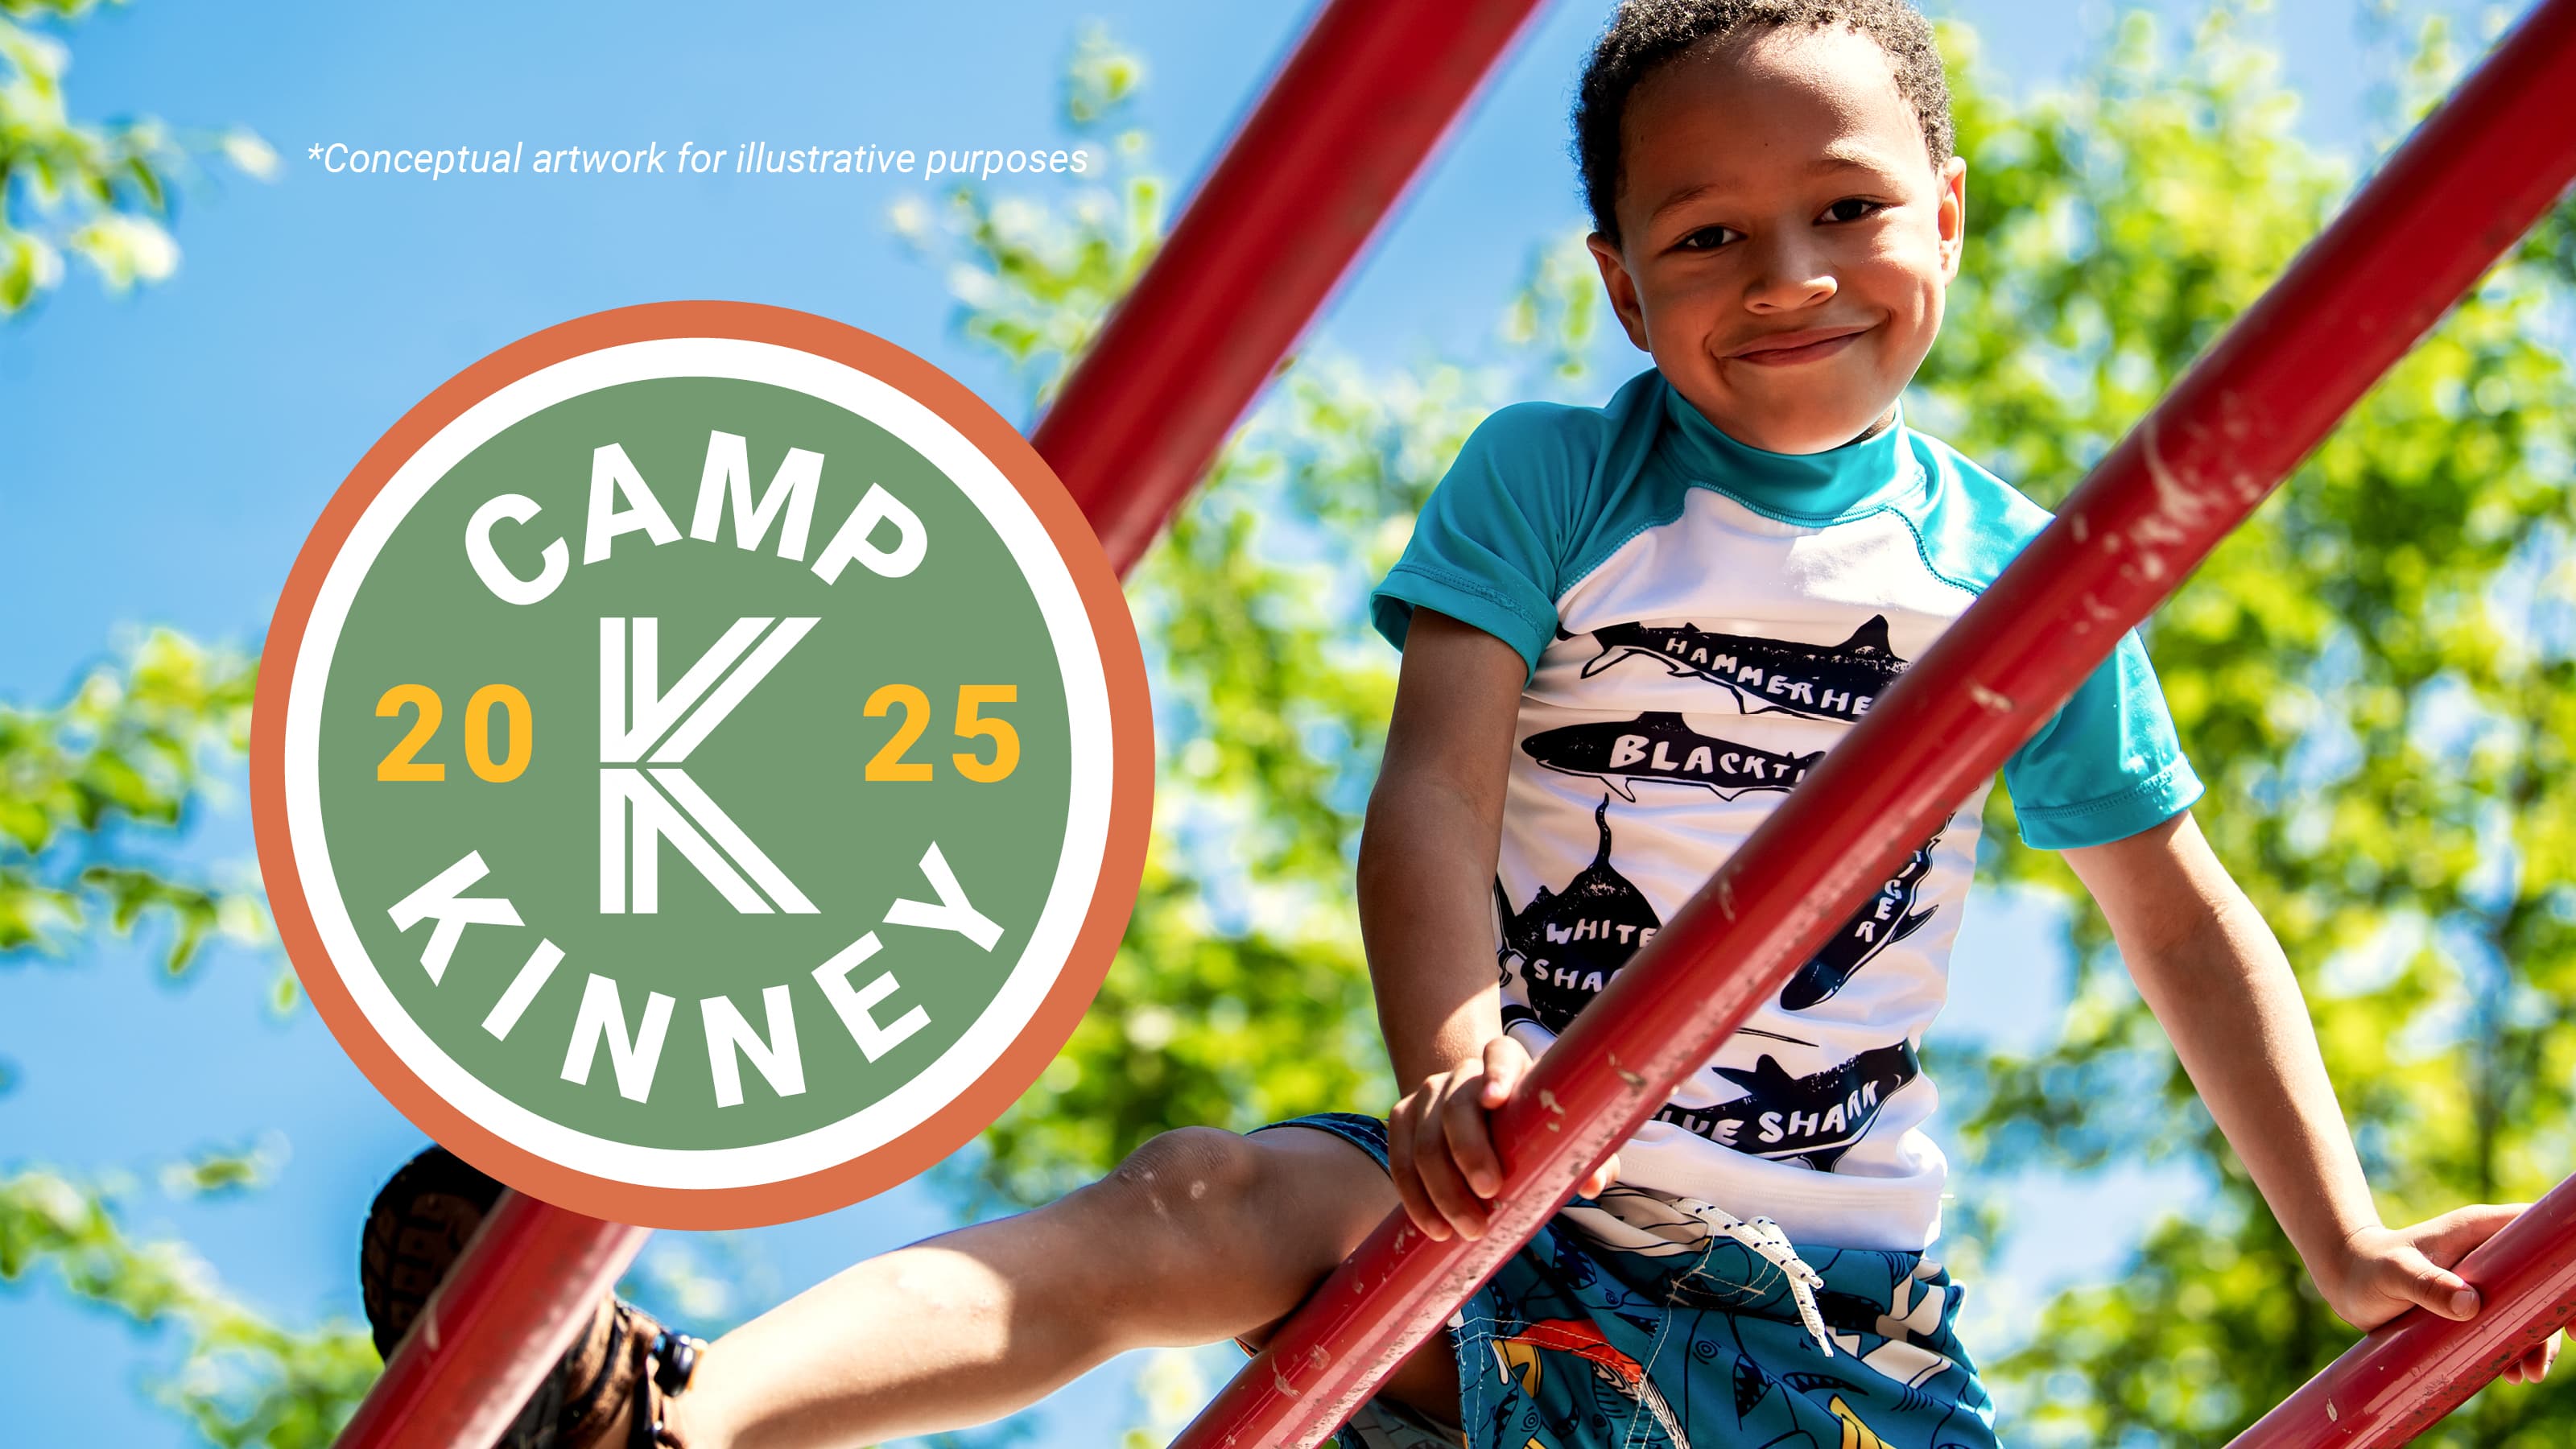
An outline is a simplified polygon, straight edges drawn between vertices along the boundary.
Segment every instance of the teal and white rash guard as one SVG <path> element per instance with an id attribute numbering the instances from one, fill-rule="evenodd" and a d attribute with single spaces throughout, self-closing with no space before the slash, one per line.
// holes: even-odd
<path id="1" fill-rule="evenodd" d="M 1374 625 L 1400 649 L 1415 607 L 1431 608 L 1501 637 L 1529 664 L 1510 766 L 1494 901 L 1505 1027 L 1538 1054 L 2049 519 L 2047 512 L 1945 445 L 1902 425 L 1820 455 L 1775 455 L 1731 440 L 1652 369 L 1626 383 L 1603 409 L 1523 402 L 1480 424 L 1428 501 L 1406 551 L 1372 598 Z M 1916 1251 L 1937 1237 L 1946 1162 L 1923 1128 L 1938 1100 L 1918 1053 L 1946 992 L 1947 961 L 1973 877 L 1983 788 L 1621 1149 L 1625 1181 L 1777 1220 L 1796 1243 Z M 2025 841 L 2053 850 L 2117 840 L 2167 819 L 2201 793 L 2134 633 L 2004 769 Z"/>

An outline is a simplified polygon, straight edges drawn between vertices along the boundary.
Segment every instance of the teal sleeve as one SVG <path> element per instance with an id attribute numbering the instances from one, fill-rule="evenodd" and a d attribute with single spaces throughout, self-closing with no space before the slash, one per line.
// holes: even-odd
<path id="1" fill-rule="evenodd" d="M 1533 677 L 1539 655 L 1553 635 L 1558 620 L 1555 599 L 1576 497 L 1589 479 L 1592 461 L 1584 428 L 1587 410 L 1525 402 L 1500 409 L 1477 427 L 1427 501 L 1404 553 L 1371 597 L 1371 622 L 1390 643 L 1402 649 L 1414 607 L 1427 607 L 1484 630 L 1516 648 Z"/>
<path id="2" fill-rule="evenodd" d="M 2041 731 L 2008 758 L 2003 772 L 2025 842 L 2036 848 L 2059 850 L 2101 844 L 2131 836 L 2169 818 L 2198 799 L 2203 788 L 2182 752 L 2170 716 L 2142 643 L 2132 630 Z"/>

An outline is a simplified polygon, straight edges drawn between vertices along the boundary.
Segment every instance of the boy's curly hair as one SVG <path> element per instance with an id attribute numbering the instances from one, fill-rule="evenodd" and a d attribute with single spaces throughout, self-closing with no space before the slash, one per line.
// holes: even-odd
<path id="1" fill-rule="evenodd" d="M 1899 94 L 1914 107 L 1932 163 L 1938 168 L 1952 155 L 1954 132 L 1943 65 L 1929 22 L 1905 0 L 1623 0 L 1584 66 L 1572 115 L 1574 154 L 1595 228 L 1614 245 L 1620 241 L 1615 204 L 1622 166 L 1621 125 L 1628 96 L 1649 73 L 1706 39 L 1754 28 L 1844 26 L 1874 39 L 1889 56 Z"/>

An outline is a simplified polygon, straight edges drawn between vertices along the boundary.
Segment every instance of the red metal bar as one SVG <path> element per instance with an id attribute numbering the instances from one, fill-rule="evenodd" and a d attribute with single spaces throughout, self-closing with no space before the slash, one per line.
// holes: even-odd
<path id="1" fill-rule="evenodd" d="M 1330 0 L 1216 164 L 1137 285 L 1114 309 L 1032 439 L 1085 512 L 1122 575 L 1133 566 L 1448 128 L 1539 0 Z M 430 1330 L 409 1333 L 337 1442 L 341 1449 L 450 1449 L 491 1443 L 650 1234 L 508 1194 L 423 1312 Z"/>
<path id="2" fill-rule="evenodd" d="M 1494 1126 L 1507 1172 L 1485 1237 L 1432 1242 L 1393 1214 L 1174 1443 L 1175 1449 L 1313 1445 L 1342 1422 L 1389 1372 L 1570 1197 L 1573 1186 L 1620 1144 L 1822 943 L 1846 914 L 2049 717 L 2131 626 L 2145 617 L 2576 177 L 2576 132 L 2566 108 L 2576 89 L 2576 0 L 2546 0 L 2427 122 L 2292 267 L 2077 490 L 2055 521 L 1907 673 L 1549 1050 Z"/>
<path id="3" fill-rule="evenodd" d="M 339 1445 L 480 1446 L 494 1443 L 641 1247 L 650 1230 L 599 1221 L 506 1191 L 422 1313 L 338 1440 Z"/>
<path id="4" fill-rule="evenodd" d="M 2228 1449 L 2390 1449 L 2407 1444 L 2576 1316 L 2576 1178 L 2570 1178 L 2467 1258 L 2457 1269 L 2482 1295 L 2479 1317 L 2463 1324 L 2414 1310 L 2374 1331 L 2230 1444 Z"/>
<path id="5" fill-rule="evenodd" d="M 1320 14 L 1168 237 L 1152 266 L 1114 310 L 1032 438 L 1092 522 L 1114 566 L 1130 568 L 1213 459 L 1223 440 L 1532 11 L 1538 0 L 1332 0 Z"/>

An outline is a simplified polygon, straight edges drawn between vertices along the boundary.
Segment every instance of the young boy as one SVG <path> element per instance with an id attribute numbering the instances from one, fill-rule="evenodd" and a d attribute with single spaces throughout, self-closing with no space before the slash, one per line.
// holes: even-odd
<path id="1" fill-rule="evenodd" d="M 1241 1136 L 1190 1127 L 1154 1139 L 1108 1178 L 1032 1213 L 951 1233 L 858 1265 L 706 1348 L 607 1303 L 509 1442 L 756 1449 L 869 1443 L 978 1422 L 1023 1406 L 1122 1349 L 1261 1338 L 1399 1204 L 1431 1235 L 1479 1234 L 1501 1173 L 1485 1125 L 1533 1059 L 2046 520 L 2040 509 L 1899 417 L 1898 399 L 1933 341 L 1963 246 L 1966 189 L 1930 31 L 1903 0 L 1628 0 L 1592 55 L 1574 118 L 1596 258 L 1619 320 L 1655 363 L 1598 410 L 1527 403 L 1500 411 L 1472 436 L 1372 605 L 1404 665 L 1359 863 L 1359 904 L 1384 1032 L 1405 1095 L 1388 1120 L 1328 1113 Z M 1992 1408 L 1951 1328 L 1961 1293 L 1930 1259 L 1946 1167 L 1923 1128 L 1936 1099 L 1919 1061 L 1972 875 L 1981 800 L 1971 799 L 1456 1318 L 1398 1371 L 1353 1427 L 1360 1441 L 1557 1449 L 1599 1445 L 1992 1446 Z M 2403 1230 L 2379 1224 L 2287 963 L 2186 813 L 2199 791 L 2134 637 L 2005 768 L 2024 838 L 2068 853 L 2205 1100 L 2337 1313 L 2367 1328 L 2412 1306 L 2467 1319 L 2476 1295 L 2448 1269 L 2515 1211 L 2472 1206 Z M 370 1229 L 370 1310 L 390 1346 L 490 1190 L 435 1153 L 387 1188 Z M 2554 1345 L 2507 1373 L 2537 1378 Z"/>

